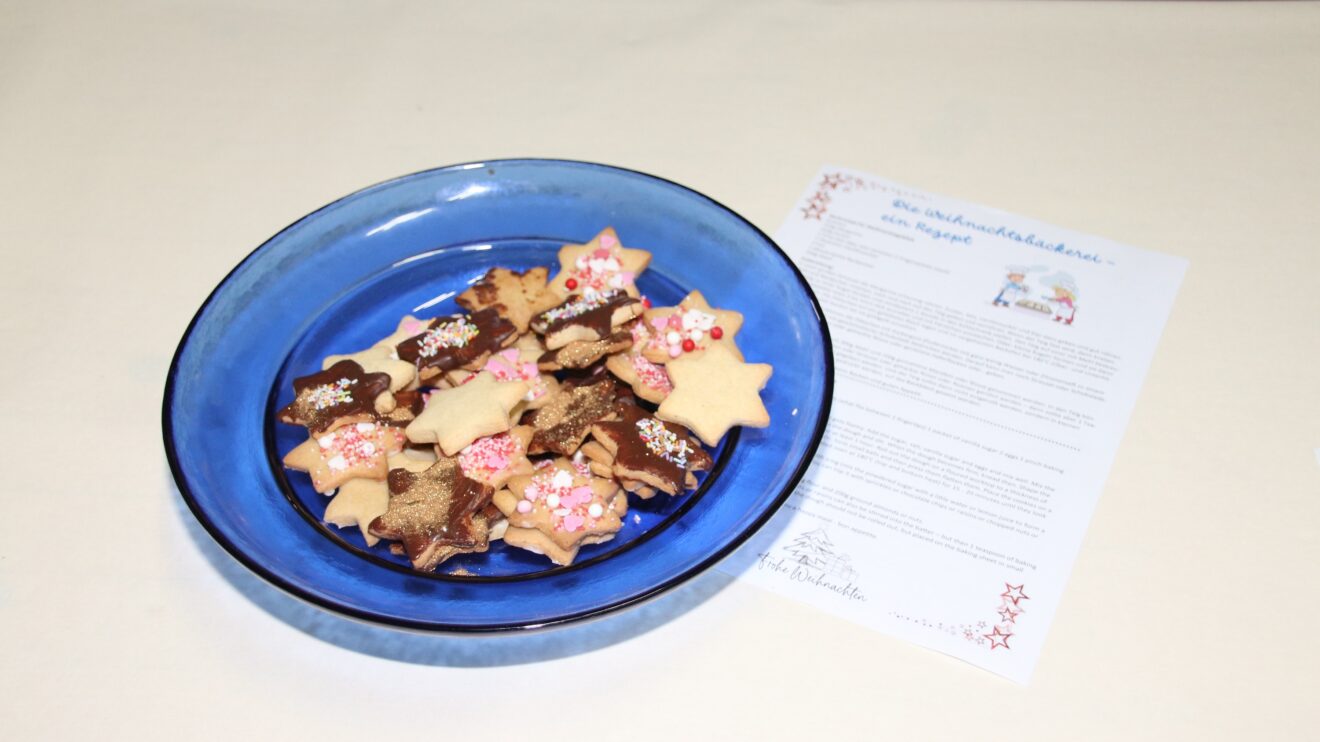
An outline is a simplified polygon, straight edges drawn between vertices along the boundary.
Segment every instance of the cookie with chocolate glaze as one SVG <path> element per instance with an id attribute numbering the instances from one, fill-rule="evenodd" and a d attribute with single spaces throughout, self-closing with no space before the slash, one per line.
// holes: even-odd
<path id="1" fill-rule="evenodd" d="M 490 269 L 484 277 L 454 299 L 460 306 L 472 312 L 492 308 L 516 327 L 519 333 L 527 332 L 529 322 L 534 315 L 558 304 L 561 300 L 559 296 L 547 288 L 548 267 L 538 266 L 520 273 L 506 268 L 498 267 Z"/>
<path id="2" fill-rule="evenodd" d="M 593 424 L 614 415 L 617 393 L 615 382 L 602 367 L 597 367 L 589 373 L 567 379 L 561 383 L 560 388 L 543 407 L 529 412 L 523 416 L 522 422 L 533 427 L 535 431 L 528 450 L 532 455 L 551 452 L 571 457 L 586 438 Z"/>
<path id="3" fill-rule="evenodd" d="M 396 404 L 389 390 L 391 379 L 386 373 L 368 373 L 355 361 L 343 360 L 320 372 L 294 379 L 295 400 L 277 412 L 278 419 L 286 423 L 306 426 L 314 436 L 341 425 L 372 421 L 377 413 L 393 410 Z"/>
<path id="4" fill-rule="evenodd" d="M 543 462 L 533 474 L 513 477 L 509 482 L 509 487 L 496 493 L 492 501 L 506 517 L 508 524 L 503 540 L 510 545 L 545 555 L 557 564 L 565 566 L 572 563 L 582 545 L 607 542 L 621 529 L 627 509 L 626 496 L 614 480 L 598 477 L 562 457 L 550 462 Z"/>
<path id="5" fill-rule="evenodd" d="M 586 368 L 608 355 L 623 352 L 632 346 L 632 335 L 625 330 L 618 330 L 609 336 L 598 340 L 586 341 L 575 341 L 554 350 L 548 350 L 538 358 L 537 365 L 540 370 L 550 372 L 568 369 L 578 370 Z"/>
<path id="6" fill-rule="evenodd" d="M 339 528 L 358 527 L 367 545 L 372 546 L 379 542 L 380 538 L 369 532 L 369 525 L 374 519 L 387 511 L 390 496 L 387 483 L 383 480 L 356 478 L 346 482 L 341 486 L 328 504 L 322 520 Z M 429 462 L 415 460 L 406 454 L 388 455 L 387 465 L 389 469 L 404 468 L 414 472 L 423 471 L 435 462 L 434 455 Z"/>
<path id="7" fill-rule="evenodd" d="M 386 373 L 391 379 L 389 388 L 391 392 L 398 392 L 404 389 L 416 387 L 417 370 L 413 364 L 399 359 L 395 354 L 393 348 L 381 345 L 374 345 L 370 348 L 353 353 L 327 356 L 321 364 L 324 371 L 342 360 L 351 360 L 356 362 L 368 373 Z"/>
<path id="8" fill-rule="evenodd" d="M 641 302 L 619 289 L 590 296 L 572 295 L 563 303 L 537 315 L 531 321 L 531 328 L 544 337 L 546 347 L 550 350 L 561 348 L 573 342 L 601 340 L 614 334 L 623 325 L 640 315 L 645 310 Z"/>
<path id="9" fill-rule="evenodd" d="M 427 384 L 447 371 L 462 368 L 478 370 L 491 354 L 514 342 L 517 336 L 516 327 L 494 309 L 484 309 L 469 315 L 455 315 L 434 318 L 421 333 L 399 343 L 396 347 L 398 358 L 416 365 L 420 383 Z"/>
<path id="10" fill-rule="evenodd" d="M 617 479 L 637 481 L 673 495 L 695 488 L 698 484 L 694 472 L 710 470 L 713 462 L 710 456 L 683 426 L 655 419 L 636 406 L 621 405 L 618 409 L 618 420 L 598 422 L 592 428 L 592 438 L 610 453 L 612 473 Z"/>
<path id="11" fill-rule="evenodd" d="M 369 528 L 371 533 L 381 538 L 400 541 L 415 570 L 430 571 L 455 554 L 487 551 L 489 543 L 489 521 L 485 510 L 490 503 L 492 489 L 464 475 L 456 458 L 446 457 L 419 473 L 397 468 L 390 471 L 387 479 L 390 495 L 387 511 L 373 520 Z"/>

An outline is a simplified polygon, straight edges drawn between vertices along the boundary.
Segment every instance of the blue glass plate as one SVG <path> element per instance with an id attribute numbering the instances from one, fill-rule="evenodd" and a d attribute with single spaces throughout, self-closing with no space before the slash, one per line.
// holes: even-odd
<path id="1" fill-rule="evenodd" d="M 491 631 L 542 627 L 599 615 L 652 597 L 708 568 L 739 545 L 769 518 L 797 484 L 817 448 L 828 414 L 834 373 L 829 335 L 819 305 L 800 274 L 769 238 L 730 209 L 681 185 L 643 173 L 596 164 L 553 160 L 508 160 L 452 166 L 418 173 L 363 189 L 309 214 L 261 245 L 226 277 L 201 307 L 181 341 L 167 379 L 163 409 L 164 442 L 176 482 L 192 512 L 216 540 L 247 567 L 289 593 L 344 615 L 394 626 L 433 631 Z M 496 542 L 489 552 L 451 558 L 434 574 L 417 573 L 382 544 L 368 548 L 356 528 L 341 530 L 320 522 L 328 499 L 313 490 L 305 475 L 284 471 L 279 462 L 307 433 L 275 421 L 275 411 L 292 399 L 292 378 L 319 370 L 322 356 L 364 349 L 392 331 L 404 313 L 427 317 L 459 311 L 452 298 L 492 267 L 556 266 L 559 245 L 585 242 L 605 226 L 613 226 L 626 246 L 651 250 L 654 259 L 638 285 L 658 306 L 671 305 L 696 288 L 714 304 L 746 315 L 736 341 L 749 361 L 771 363 L 775 372 L 762 396 L 772 420 L 768 428 L 734 430 L 713 453 L 717 464 L 693 494 L 631 500 L 625 526 L 613 541 L 583 548 L 575 564 L 560 569 L 543 557 Z"/>

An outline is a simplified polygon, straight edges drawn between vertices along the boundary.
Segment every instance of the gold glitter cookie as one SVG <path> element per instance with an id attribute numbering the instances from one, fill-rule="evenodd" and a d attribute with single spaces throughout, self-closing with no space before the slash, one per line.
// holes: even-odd
<path id="1" fill-rule="evenodd" d="M 583 442 L 593 424 L 614 414 L 616 387 L 611 377 L 602 368 L 584 377 L 564 381 L 545 406 L 524 415 L 523 423 L 532 426 L 535 430 L 529 452 L 535 454 L 551 452 L 571 456 Z"/>
<path id="2" fill-rule="evenodd" d="M 388 478 L 390 498 L 386 512 L 373 520 L 369 528 L 371 533 L 382 538 L 399 541 L 415 569 L 429 571 L 456 554 L 487 551 L 489 541 L 489 521 L 484 511 L 490 501 L 491 489 L 465 476 L 456 458 L 446 457 L 420 472 L 397 469 L 390 470 Z"/>

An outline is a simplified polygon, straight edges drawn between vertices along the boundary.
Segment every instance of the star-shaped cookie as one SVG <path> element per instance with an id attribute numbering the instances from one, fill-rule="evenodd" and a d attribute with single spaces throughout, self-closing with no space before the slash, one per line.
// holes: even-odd
<path id="1" fill-rule="evenodd" d="M 738 425 L 766 427 L 771 421 L 759 395 L 773 372 L 769 364 L 750 364 L 739 361 L 728 348 L 721 345 L 712 345 L 706 352 L 694 357 L 686 357 L 673 360 L 666 367 L 675 388 L 657 409 L 656 417 L 686 426 L 708 445 L 716 446 L 729 428 Z"/>
<path id="2" fill-rule="evenodd" d="M 324 521 L 340 528 L 358 526 L 368 546 L 373 546 L 381 540 L 369 530 L 370 522 L 387 511 L 390 496 L 387 483 L 383 480 L 365 479 L 358 478 L 344 483 L 328 504 L 323 517 Z M 431 454 L 429 460 L 418 460 L 411 456 L 417 452 L 410 452 L 388 456 L 388 466 L 390 470 L 400 468 L 417 473 L 425 470 L 435 463 L 435 456 Z"/>
<path id="3" fill-rule="evenodd" d="M 459 305 L 471 312 L 492 307 L 516 327 L 519 333 L 526 333 L 532 316 L 559 303 L 560 297 L 548 289 L 546 283 L 548 268 L 539 266 L 520 273 L 503 267 L 492 268 L 479 280 L 455 299 Z"/>
<path id="4" fill-rule="evenodd" d="M 653 363 L 662 364 L 676 358 L 700 354 L 712 345 L 725 345 L 737 359 L 742 360 L 742 356 L 733 339 L 744 322 L 740 312 L 712 308 L 699 291 L 693 291 L 676 306 L 652 308 L 645 312 L 644 318 L 651 336 L 642 353 Z"/>
<path id="5" fill-rule="evenodd" d="M 517 476 L 510 480 L 509 488 L 495 493 L 494 502 L 509 521 L 503 539 L 511 545 L 546 555 L 557 564 L 567 565 L 572 563 L 582 545 L 608 541 L 622 526 L 622 518 L 627 512 L 626 497 L 613 480 L 596 476 L 561 457 L 552 462 L 543 462 L 534 474 Z"/>
<path id="6" fill-rule="evenodd" d="M 533 430 L 530 426 L 516 426 L 508 432 L 478 438 L 459 452 L 458 459 L 463 472 L 469 478 L 496 489 L 503 487 L 511 476 L 531 473 L 533 466 L 527 456 L 527 448 L 531 441 Z"/>
<path id="7" fill-rule="evenodd" d="M 613 415 L 616 398 L 616 388 L 614 382 L 602 368 L 599 372 L 580 378 L 565 380 L 544 406 L 525 415 L 522 421 L 536 429 L 529 450 L 533 454 L 552 452 L 571 457 L 587 436 L 592 425 Z"/>
<path id="8" fill-rule="evenodd" d="M 493 374 L 483 371 L 470 381 L 460 386 L 433 392 L 424 411 L 407 427 L 407 439 L 421 443 L 437 443 L 446 456 L 454 456 L 477 438 L 506 431 L 510 428 L 510 412 L 522 399 L 530 386 L 524 381 L 499 382 Z"/>
<path id="9" fill-rule="evenodd" d="M 396 427 L 374 422 L 363 422 L 339 427 L 312 437 L 289 452 L 283 459 L 284 465 L 292 470 L 308 472 L 315 490 L 323 494 L 354 478 L 385 479 L 387 471 L 387 456 L 401 450 L 405 442 L 403 431 Z"/>
<path id="10" fill-rule="evenodd" d="M 482 512 L 489 502 L 492 492 L 489 488 L 463 475 L 457 459 L 445 457 L 418 474 L 401 468 L 391 470 L 388 479 L 390 498 L 386 512 L 373 520 L 369 528 L 374 535 L 402 542 L 404 550 L 416 570 L 430 571 L 454 554 L 485 551 L 488 547 L 489 524 Z"/>
<path id="11" fill-rule="evenodd" d="M 482 369 L 495 375 L 496 379 L 502 382 L 517 381 L 524 381 L 530 386 L 524 398 L 524 409 L 536 409 L 544 405 L 552 393 L 558 390 L 559 385 L 554 376 L 541 373 L 536 361 L 541 355 L 541 351 L 523 350 L 513 347 L 491 355 Z"/>
<path id="12" fill-rule="evenodd" d="M 592 436 L 611 456 L 612 473 L 617 479 L 639 481 L 673 495 L 696 487 L 697 481 L 693 472 L 709 470 L 713 462 L 709 454 L 680 425 L 664 422 L 648 415 L 641 408 L 631 405 L 618 405 L 619 420 L 597 422 L 592 428 Z M 595 448 L 583 451 L 595 461 L 600 457 Z"/>
<path id="13" fill-rule="evenodd" d="M 623 382 L 629 384 L 636 395 L 644 400 L 657 404 L 663 401 L 672 389 L 672 385 L 663 365 L 655 364 L 641 354 L 652 337 L 644 319 L 639 319 L 627 325 L 633 342 L 627 351 L 609 356 L 606 360 L 606 368 Z"/>
<path id="14" fill-rule="evenodd" d="M 323 361 L 323 370 L 328 369 L 335 364 L 344 360 L 356 361 L 366 373 L 384 373 L 390 377 L 389 391 L 396 392 L 408 388 L 416 379 L 416 367 L 411 363 L 398 359 L 392 346 L 375 345 L 370 348 L 350 354 L 335 355 L 327 356 Z"/>
<path id="15" fill-rule="evenodd" d="M 411 315 L 405 315 L 399 322 L 395 331 L 379 341 L 375 345 L 386 347 L 392 352 L 398 344 L 425 331 L 431 320 L 419 319 Z"/>
<path id="16" fill-rule="evenodd" d="M 318 373 L 294 379 L 295 400 L 279 411 L 278 416 L 282 422 L 303 425 L 316 435 L 339 425 L 371 421 L 378 411 L 386 412 L 394 408 L 394 401 L 389 392 L 390 377 L 383 373 L 366 373 L 356 361 L 343 360 Z"/>
<path id="17" fill-rule="evenodd" d="M 559 252 L 560 270 L 548 286 L 563 299 L 574 293 L 586 296 L 613 289 L 623 289 L 633 296 L 639 295 L 634 280 L 649 264 L 652 254 L 644 250 L 623 247 L 613 228 L 607 227 L 586 244 L 564 244 Z"/>
<path id="18" fill-rule="evenodd" d="M 512 323 L 502 317 L 493 309 L 484 309 L 468 315 L 454 315 L 436 318 L 428 322 L 424 331 L 397 344 L 394 348 L 399 358 L 416 366 L 420 383 L 427 384 L 445 372 L 458 368 L 479 369 L 491 354 L 512 343 L 518 334 Z"/>

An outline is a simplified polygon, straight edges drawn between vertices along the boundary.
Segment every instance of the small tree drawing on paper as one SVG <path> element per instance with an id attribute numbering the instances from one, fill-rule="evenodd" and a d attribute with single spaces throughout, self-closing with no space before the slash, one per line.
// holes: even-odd
<path id="1" fill-rule="evenodd" d="M 801 534 L 791 543 L 784 547 L 793 560 L 813 569 L 825 570 L 837 560 L 833 550 L 833 545 L 823 528 Z"/>

